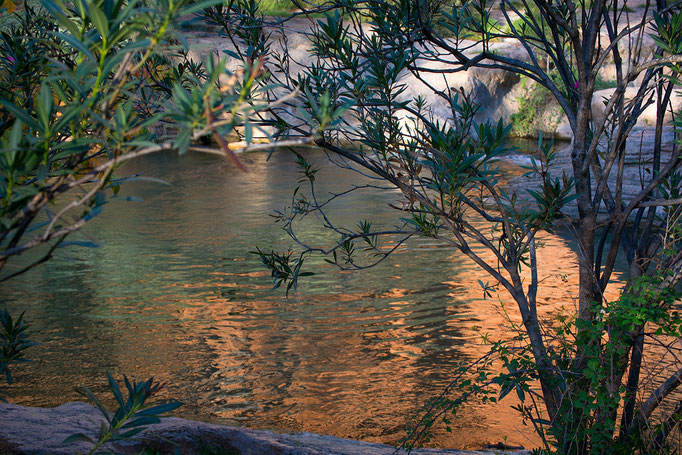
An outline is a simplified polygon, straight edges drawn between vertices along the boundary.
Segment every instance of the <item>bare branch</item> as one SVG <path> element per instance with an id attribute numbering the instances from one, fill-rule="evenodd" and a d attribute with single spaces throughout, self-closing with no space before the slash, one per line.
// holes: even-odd
<path id="1" fill-rule="evenodd" d="M 641 425 L 646 423 L 653 412 L 667 396 L 677 388 L 682 382 L 682 367 L 675 372 L 649 396 L 649 398 L 641 405 L 639 413 L 633 425 L 641 426 Z"/>

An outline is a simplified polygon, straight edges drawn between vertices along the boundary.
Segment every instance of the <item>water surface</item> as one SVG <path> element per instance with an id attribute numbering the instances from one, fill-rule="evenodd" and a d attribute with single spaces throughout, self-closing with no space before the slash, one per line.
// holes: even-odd
<path id="1" fill-rule="evenodd" d="M 242 174 L 227 161 L 211 156 L 156 155 L 127 165 L 125 173 L 165 179 L 171 186 L 142 181 L 125 184 L 119 197 L 75 239 L 99 242 L 99 249 L 63 247 L 52 261 L 4 285 L 0 302 L 15 310 L 24 309 L 41 344 L 28 352 L 35 362 L 17 370 L 12 402 L 28 405 L 51 406 L 81 398 L 74 390 L 82 383 L 100 395 L 106 395 L 104 369 L 142 379 L 152 375 L 167 384 L 162 394 L 185 402 L 178 415 L 214 422 L 281 431 L 306 431 L 394 444 L 405 435 L 405 427 L 419 409 L 449 383 L 454 368 L 485 353 L 479 333 L 505 334 L 506 323 L 497 298 L 485 300 L 478 280 L 491 280 L 453 249 L 427 241 L 414 241 L 374 268 L 356 273 L 342 272 L 318 259 L 309 264 L 316 275 L 301 280 L 299 290 L 286 299 L 282 290 L 273 290 L 269 274 L 251 252 L 255 247 L 285 249 L 294 245 L 269 214 L 287 204 L 301 175 L 290 152 L 278 152 L 266 163 L 267 153 L 242 156 L 251 172 Z M 532 447 L 538 442 L 510 408 L 512 398 L 498 406 L 470 404 L 455 419 L 452 434 L 439 429 L 429 445 L 472 449 L 500 441 Z M 538 301 L 543 312 L 574 306 L 576 256 L 565 238 L 545 233 L 539 260 L 542 285 Z M 356 191 L 330 210 L 336 222 L 350 227 L 367 218 L 388 229 L 401 218 L 389 205 L 400 198 L 394 191 Z M 339 191 L 367 179 L 330 165 L 321 152 L 310 152 L 310 158 L 319 168 L 320 194 Z M 299 226 L 304 237 L 314 244 L 329 245 L 336 237 L 320 229 L 316 219 Z M 127 195 L 141 198 L 144 202 L 125 201 Z"/>

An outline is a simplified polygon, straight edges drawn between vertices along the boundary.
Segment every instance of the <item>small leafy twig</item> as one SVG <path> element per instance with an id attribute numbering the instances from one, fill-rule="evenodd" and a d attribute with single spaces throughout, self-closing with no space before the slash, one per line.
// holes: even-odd
<path id="1" fill-rule="evenodd" d="M 23 321 L 23 311 L 15 321 L 5 308 L 0 311 L 0 375 L 4 375 L 9 386 L 14 382 L 9 367 L 10 363 L 20 363 L 30 361 L 24 357 L 24 350 L 37 344 L 36 342 L 27 339 L 28 334 L 26 329 L 30 326 Z M 4 397 L 0 393 L 0 401 L 5 401 Z"/>
<path id="2" fill-rule="evenodd" d="M 107 371 L 107 376 L 109 387 L 120 407 L 112 414 L 88 388 L 82 387 L 81 393 L 92 401 L 103 415 L 105 419 L 101 426 L 96 439 L 82 433 L 73 434 L 64 440 L 63 444 L 79 441 L 84 441 L 94 445 L 87 455 L 93 454 L 106 443 L 129 439 L 144 431 L 147 426 L 151 424 L 159 423 L 161 416 L 178 408 L 182 403 L 174 401 L 151 406 L 146 401 L 155 395 L 165 386 L 151 378 L 145 381 L 130 381 L 124 374 L 124 382 L 129 396 L 124 399 L 119 386 L 109 371 Z"/>

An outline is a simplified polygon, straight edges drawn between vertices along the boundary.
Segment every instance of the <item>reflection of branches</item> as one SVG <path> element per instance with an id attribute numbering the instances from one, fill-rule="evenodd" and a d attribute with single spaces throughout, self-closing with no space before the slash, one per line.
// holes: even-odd
<path id="1" fill-rule="evenodd" d="M 413 2 L 401 3 L 368 0 L 354 5 L 353 14 L 335 14 L 312 25 L 313 62 L 304 66 L 297 79 L 285 73 L 300 62 L 291 57 L 284 37 L 281 71 L 275 78 L 301 90 L 297 114 L 276 119 L 292 119 L 291 134 L 310 134 L 319 107 L 308 101 L 310 90 L 326 94 L 332 108 L 353 102 L 339 122 L 314 140 L 338 166 L 384 182 L 401 193 L 401 200 L 391 206 L 407 215 L 405 225 L 395 230 L 373 232 L 336 226 L 325 210 L 331 202 L 357 189 L 339 193 L 323 202 L 312 185 L 310 199 L 292 200 L 290 214 L 280 216 L 289 235 L 308 253 L 336 254 L 347 251 L 346 267 L 355 267 L 350 258 L 354 240 L 370 240 L 380 235 L 405 234 L 407 226 L 417 226 L 411 234 L 443 239 L 491 275 L 514 298 L 523 321 L 520 330 L 527 335 L 554 433 L 590 430 L 594 422 L 617 422 L 618 407 L 624 410 L 621 429 L 630 426 L 639 380 L 638 342 L 646 324 L 658 316 L 614 324 L 586 341 L 581 335 L 597 324 L 606 301 L 603 294 L 612 277 L 619 253 L 625 253 L 632 279 L 656 273 L 665 264 L 672 273 L 662 279 L 661 288 L 672 288 L 682 276 L 682 257 L 660 257 L 666 226 L 655 208 L 682 204 L 678 190 L 661 197 L 662 189 L 681 170 L 682 152 L 676 144 L 669 156 L 663 153 L 662 140 L 664 122 L 682 57 L 660 39 L 651 56 L 641 56 L 647 12 L 638 24 L 623 26 L 621 15 L 627 12 L 627 5 L 609 2 L 581 3 L 540 0 L 501 1 L 501 11 L 506 28 L 491 25 L 487 10 L 475 2 L 455 5 L 443 24 L 457 35 L 454 39 L 439 35 L 439 26 Z M 504 127 L 474 121 L 477 113 L 469 96 L 449 76 L 475 68 L 506 71 L 527 77 L 548 90 L 565 113 L 574 138 L 568 152 L 570 172 L 557 177 L 548 172 L 554 153 L 540 141 L 541 163 L 528 168 L 539 184 L 529 189 L 530 202 L 505 191 L 494 163 L 501 153 Z M 562 352 L 560 360 L 547 354 L 548 324 L 538 316 L 537 299 L 539 281 L 536 239 L 540 230 L 551 226 L 567 203 L 576 201 L 579 219 L 569 227 L 578 239 L 579 290 L 577 294 L 576 347 Z M 651 166 L 641 164 L 641 186 L 626 196 L 628 141 L 646 109 L 655 105 L 657 114 Z M 321 225 L 342 238 L 330 247 L 311 247 L 296 235 L 294 220 L 315 213 Z M 567 427 L 554 418 L 568 408 L 576 409 L 581 392 L 592 399 L 599 388 L 609 389 L 616 404 L 607 410 L 582 407 Z M 592 112 L 598 79 L 608 56 L 615 68 L 615 90 L 606 98 L 601 117 Z M 579 379 L 590 358 L 604 363 L 611 374 L 596 385 Z M 507 37 L 518 44 L 513 52 L 504 52 L 490 40 Z M 632 34 L 640 34 L 626 58 L 617 45 Z M 624 347 L 608 360 L 595 353 L 608 344 Z M 412 80 L 433 97 L 432 106 L 408 87 Z M 625 288 L 623 305 L 640 296 L 638 290 Z M 668 15 L 672 7 L 658 1 L 657 14 Z M 365 16 L 373 22 L 371 32 L 359 22 Z M 637 77 L 639 86 L 630 97 L 629 84 Z M 627 382 L 627 393 L 619 396 L 619 384 Z M 587 432 L 578 443 L 590 447 Z M 476 35 L 465 43 L 460 32 Z M 669 378 L 668 387 L 677 387 L 675 378 Z M 313 120 L 311 129 L 305 123 L 306 115 Z M 679 239 L 665 246 L 675 250 Z M 313 12 L 300 0 L 305 14 Z M 656 18 L 654 34 L 662 27 Z M 521 273 L 530 269 L 530 279 Z"/>
<path id="2" fill-rule="evenodd" d="M 260 111 L 272 111 L 296 98 L 298 90 L 280 94 L 277 98 L 260 101 L 253 100 L 253 90 L 245 91 L 244 86 L 251 87 L 261 75 L 262 61 L 252 61 L 252 66 L 229 74 L 209 62 L 213 80 L 209 80 L 199 64 L 190 67 L 193 76 L 191 87 L 200 97 L 202 106 L 192 111 L 192 121 L 182 118 L 188 115 L 187 102 L 192 103 L 185 92 L 184 79 L 172 87 L 159 79 L 153 57 L 155 48 L 163 34 L 163 30 L 155 30 L 156 38 L 139 51 L 127 51 L 116 65 L 99 62 L 114 73 L 105 85 L 92 87 L 93 98 L 86 100 L 94 118 L 83 131 L 70 131 L 68 126 L 52 135 L 57 144 L 47 144 L 57 150 L 66 142 L 74 145 L 80 136 L 96 138 L 88 140 L 57 169 L 56 176 L 41 186 L 36 185 L 36 194 L 18 210 L 11 214 L 9 222 L 5 221 L 0 232 L 0 244 L 4 244 L 0 256 L 0 271 L 11 257 L 54 240 L 58 246 L 66 235 L 78 230 L 94 215 L 97 208 L 92 206 L 100 192 L 121 179 L 111 179 L 115 167 L 128 160 L 163 151 L 184 151 L 188 149 L 230 157 L 237 166 L 242 166 L 223 137 L 226 131 L 248 121 L 248 115 L 258 115 Z M 75 188 L 86 188 L 85 194 L 68 203 L 46 222 L 47 226 L 41 234 L 22 244 L 20 242 L 34 220 L 48 204 Z M 182 130 L 177 139 L 149 146 L 142 142 L 138 145 L 125 142 L 142 134 L 150 125 L 147 116 L 161 124 L 165 124 Z M 117 145 L 110 149 L 108 143 L 98 142 L 99 138 L 109 138 L 114 123 L 113 114 L 122 101 L 131 103 L 134 114 L 132 123 L 116 128 Z M 309 135 L 300 138 L 268 144 L 247 144 L 235 151 L 255 151 L 284 146 L 301 146 L 313 141 Z M 186 146 L 211 133 L 221 147 L 217 148 Z M 81 208 L 87 209 L 72 223 L 60 226 L 65 216 Z M 159 106 L 172 95 L 175 102 L 170 104 L 172 113 L 162 113 Z M 94 111 L 95 96 L 98 92 L 102 94 L 101 107 Z M 53 246 L 37 263 L 46 261 L 54 250 Z M 247 78 L 240 88 L 238 78 L 246 74 Z M 216 78 L 221 76 L 230 76 L 220 84 Z M 25 185 L 35 185 L 37 180 L 26 181 Z M 99 165 L 96 161 L 104 157 L 105 161 Z M 32 264 L 21 270 L 27 270 L 37 264 Z M 184 105 L 176 97 L 185 98 Z M 72 77 L 65 68 L 65 77 Z M 141 77 L 145 70 L 148 77 Z M 167 59 L 160 57 L 164 65 Z"/>
<path id="3" fill-rule="evenodd" d="M 662 448 L 664 443 L 667 438 L 669 434 L 679 423 L 682 419 L 682 401 L 679 401 L 675 409 L 665 421 L 661 423 L 660 428 L 657 433 L 654 440 L 656 448 Z"/>
<path id="4" fill-rule="evenodd" d="M 20 275 L 45 262 L 49 260 L 52 256 L 55 250 L 70 232 L 74 232 L 76 229 L 73 230 L 65 234 L 54 243 L 50 247 L 48 251 L 39 259 L 24 267 L 4 277 L 0 278 L 0 282 L 3 282 Z M 0 266 L 4 263 L 0 260 Z"/>
<path id="5" fill-rule="evenodd" d="M 667 343 L 662 340 L 660 340 L 656 333 L 643 333 L 644 336 L 646 336 L 653 341 L 650 345 L 658 346 L 664 349 L 666 353 L 670 354 L 673 357 L 677 364 L 682 364 L 682 358 L 678 354 L 682 352 L 682 348 L 673 348 L 672 346 L 681 342 L 676 338 Z"/>
<path id="6" fill-rule="evenodd" d="M 44 243 L 50 235 L 52 229 L 57 221 L 68 211 L 77 207 L 82 206 L 91 200 L 100 189 L 104 186 L 112 172 L 115 164 L 111 163 L 105 170 L 102 176 L 89 192 L 84 195 L 81 199 L 72 201 L 59 211 L 51 220 L 40 239 Z"/>
<path id="7" fill-rule="evenodd" d="M 370 189 L 377 190 L 393 190 L 393 187 L 384 187 L 376 185 L 370 184 L 365 185 L 354 185 L 347 190 L 337 193 L 331 193 L 330 192 L 331 196 L 321 203 L 316 203 L 316 208 L 320 209 L 324 207 L 332 202 L 336 199 L 347 195 L 353 192 L 360 190 Z"/>

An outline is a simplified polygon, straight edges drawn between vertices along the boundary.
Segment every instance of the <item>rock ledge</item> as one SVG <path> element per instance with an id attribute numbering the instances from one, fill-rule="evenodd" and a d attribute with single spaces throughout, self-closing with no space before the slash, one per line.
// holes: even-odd
<path id="1" fill-rule="evenodd" d="M 308 433 L 282 434 L 267 431 L 230 427 L 170 417 L 150 426 L 135 440 L 110 445 L 108 449 L 127 455 L 139 454 L 142 449 L 168 454 L 178 453 L 184 455 L 207 453 L 206 448 L 214 447 L 217 454 L 254 455 L 276 454 L 281 455 L 389 455 L 395 452 L 393 446 Z M 76 443 L 65 445 L 61 443 L 65 438 L 75 433 L 96 434 L 102 417 L 94 406 L 79 402 L 70 402 L 54 408 L 44 408 L 28 407 L 11 404 L 0 404 L 0 453 L 11 455 L 17 454 L 36 455 L 68 455 L 88 452 L 89 446 L 85 443 Z M 440 450 L 442 449 L 421 449 L 411 452 L 416 455 L 487 455 L 507 453 L 525 454 L 529 452 Z"/>

